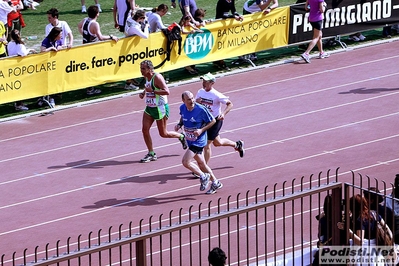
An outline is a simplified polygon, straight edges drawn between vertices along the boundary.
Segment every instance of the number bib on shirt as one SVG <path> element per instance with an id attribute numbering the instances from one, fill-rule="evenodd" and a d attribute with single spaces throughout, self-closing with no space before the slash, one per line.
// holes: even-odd
<path id="1" fill-rule="evenodd" d="M 150 107 L 157 107 L 156 96 L 154 92 L 146 92 L 146 105 Z"/>
<path id="2" fill-rule="evenodd" d="M 197 140 L 197 138 L 195 134 L 194 135 L 194 130 L 195 132 L 196 128 L 186 128 L 185 126 L 184 130 L 186 138 L 189 141 L 193 141 Z"/>

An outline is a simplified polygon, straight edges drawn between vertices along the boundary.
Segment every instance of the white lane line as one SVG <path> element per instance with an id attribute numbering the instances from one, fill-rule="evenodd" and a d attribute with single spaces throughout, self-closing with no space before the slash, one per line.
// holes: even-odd
<path id="1" fill-rule="evenodd" d="M 266 143 L 248 148 L 246 149 L 249 150 L 259 148 L 283 142 L 294 140 L 301 138 L 312 136 L 318 134 L 324 133 L 330 131 L 341 129 L 346 127 L 355 125 L 374 121 L 385 118 L 394 116 L 399 115 L 399 111 L 397 113 L 380 116 L 346 124 L 325 129 L 291 137 L 268 143 Z M 90 188 L 91 189 L 99 186 L 118 181 L 120 180 L 120 178 L 114 180 L 98 183 L 79 188 L 58 193 L 36 198 L 29 200 L 3 206 L 0 206 L 0 210 L 16 206 L 41 200 L 46 199 L 79 191 Z M 383 138 L 358 144 L 351 145 L 341 149 L 336 149 L 329 151 L 325 151 L 321 153 L 312 156 L 315 157 L 338 152 L 348 148 L 352 148 L 373 143 L 373 142 L 382 141 L 397 137 L 399 135 L 394 135 Z M 177 164 L 162 168 L 135 174 L 134 176 L 140 176 L 160 172 L 167 169 L 172 169 L 177 167 L 181 167 L 181 164 Z M 91 162 L 80 165 L 51 171 L 45 173 L 41 173 L 41 175 L 46 175 L 61 171 L 77 168 L 85 166 L 92 164 L 97 162 Z M 15 180 L 12 180 L 0 183 L 0 185 L 3 185 L 19 181 L 30 178 L 39 176 L 36 174 L 34 175 Z M 108 158 L 103 160 L 111 160 L 128 155 L 135 154 L 133 153 L 126 154 Z M 231 152 L 227 152 L 213 157 L 215 158 L 225 156 L 234 153 L 233 151 Z M 270 168 L 276 167 L 284 165 L 286 163 L 276 164 L 277 165 L 267 166 Z M 302 158 L 309 159 L 313 157 L 304 157 Z M 288 161 L 288 163 L 292 163 L 296 161 Z M 126 178 L 132 178 L 133 176 L 127 176 Z M 303 159 L 299 158 L 298 161 L 300 161 Z M 233 178 L 237 175 L 232 175 Z M 267 168 L 260 168 L 263 169 L 269 169 Z M 179 191 L 178 189 L 173 191 Z"/>
<path id="2" fill-rule="evenodd" d="M 376 96 L 369 98 L 337 105 L 303 113 L 269 121 L 238 128 L 234 130 L 229 130 L 229 132 L 235 132 L 244 129 L 249 128 L 260 125 L 272 123 L 289 119 L 295 118 L 306 115 L 324 111 L 359 103 L 365 102 L 385 97 L 388 97 L 399 93 L 399 91 L 393 92 Z M 24 158 L 55 151 L 87 144 L 114 138 L 130 134 L 135 133 L 141 132 L 141 130 L 132 131 L 96 139 L 84 142 L 77 143 L 56 148 L 28 154 L 23 155 L 0 160 L 0 164 L 1 163 Z M 233 109 L 232 111 L 237 110 L 245 109 L 266 104 L 304 96 L 307 95 L 337 88 L 346 85 L 339 85 L 319 90 L 296 95 L 290 96 L 285 97 L 264 102 L 241 107 Z M 370 78 L 365 80 L 349 83 L 351 85 L 362 82 L 370 81 Z M 394 74 L 387 75 L 384 77 L 396 75 L 399 75 L 399 72 Z M 156 128 L 154 126 L 152 129 Z"/>
<path id="3" fill-rule="evenodd" d="M 230 91 L 225 93 L 228 94 L 235 92 L 243 91 L 254 88 L 272 85 L 279 83 L 283 83 L 289 81 L 296 80 L 308 77 L 339 70 L 343 70 L 355 67 L 393 59 L 399 57 L 399 55 L 394 56 L 373 60 L 356 64 L 348 65 L 342 67 L 320 71 L 313 73 L 288 78 L 279 80 L 278 81 L 268 82 Z M 135 111 L 111 116 L 93 120 L 75 124 L 60 127 L 28 134 L 14 137 L 6 139 L 0 140 L 0 143 L 12 140 L 33 136 L 55 131 L 74 127 L 107 120 L 125 116 L 133 114 L 142 113 L 142 111 Z M 390 77 L 388 76 L 398 75 L 398 73 L 394 73 L 385 75 L 366 79 L 358 82 L 352 83 L 346 83 L 349 85 L 371 80 L 377 78 Z M 181 104 L 181 102 L 174 103 L 170 103 L 170 105 L 174 105 Z M 299 97 L 307 94 L 300 94 Z M 295 96 L 291 96 L 291 98 L 295 98 Z M 236 110 L 234 107 L 232 111 Z M 338 87 L 346 86 L 344 85 Z"/>
<path id="4" fill-rule="evenodd" d="M 23 135 L 5 139 L 0 139 L 0 143 L 19 139 L 28 137 L 35 136 L 43 134 L 60 130 L 64 130 L 66 129 L 89 124 L 97 122 L 101 122 L 110 119 L 118 118 L 121 117 L 137 113 L 142 113 L 142 111 L 132 111 L 134 112 L 130 112 L 102 118 L 92 120 L 84 122 L 73 124 L 68 125 L 56 128 L 52 128 L 47 130 L 44 130 L 33 133 Z"/>
<path id="5" fill-rule="evenodd" d="M 143 199 L 134 199 L 126 202 L 110 206 L 108 206 L 97 209 L 63 217 L 36 224 L 7 231 L 0 233 L 0 236 L 2 236 L 29 229 L 39 227 L 45 225 L 62 221 L 81 216 L 97 212 L 106 210 L 115 207 L 133 203 Z M 285 162 L 265 167 L 260 168 L 245 172 L 229 176 L 222 178 L 218 179 L 223 180 L 246 175 L 252 173 L 259 172 L 264 170 L 273 168 L 292 163 L 295 163 L 309 159 L 321 156 L 326 155 L 326 153 L 319 153 L 312 155 L 308 156 Z M 154 198 L 172 193 L 178 192 L 184 190 L 194 188 L 199 186 L 197 185 L 192 185 L 190 186 L 182 187 L 178 189 L 166 191 L 161 193 L 152 195 L 145 198 Z M 348 149 L 372 143 L 378 142 L 380 140 L 375 140 L 362 144 L 354 145 L 337 149 L 336 151 Z M 383 164 L 387 164 L 399 161 L 399 158 L 396 158 L 383 162 Z M 380 163 L 369 166 L 360 167 L 357 171 L 360 169 L 365 169 L 382 165 Z M 389 139 L 388 137 L 383 139 Z M 398 137 L 399 135 L 394 136 Z"/>

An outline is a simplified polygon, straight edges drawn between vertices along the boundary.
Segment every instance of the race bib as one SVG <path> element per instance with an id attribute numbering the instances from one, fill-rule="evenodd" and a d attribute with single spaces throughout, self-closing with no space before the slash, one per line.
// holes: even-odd
<path id="1" fill-rule="evenodd" d="M 185 128 L 187 127 L 184 128 L 186 139 L 190 141 L 195 141 L 197 138 L 194 133 L 194 131 L 197 129 L 193 128 Z"/>
<path id="2" fill-rule="evenodd" d="M 150 107 L 155 107 L 157 106 L 156 101 L 156 97 L 154 92 L 146 92 L 146 105 Z"/>

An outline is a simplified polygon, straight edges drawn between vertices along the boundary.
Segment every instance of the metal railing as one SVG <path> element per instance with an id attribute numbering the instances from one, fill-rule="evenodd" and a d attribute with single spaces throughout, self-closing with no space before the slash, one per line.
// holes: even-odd
<path id="1" fill-rule="evenodd" d="M 318 223 L 315 217 L 322 212 L 323 201 L 326 195 L 331 195 L 333 199 L 333 224 L 341 220 L 343 183 L 338 181 L 338 168 L 331 177 L 329 170 L 324 176 L 321 172 L 316 176 L 304 177 L 261 189 L 231 196 L 224 199 L 220 198 L 210 201 L 205 205 L 201 203 L 197 206 L 191 206 L 187 209 L 182 208 L 176 213 L 172 210 L 166 215 L 162 214 L 155 218 L 151 215 L 146 222 L 143 218 L 135 228 L 131 222 L 126 226 L 122 224 L 116 229 L 109 227 L 105 234 L 101 229 L 96 233 L 90 232 L 84 240 L 80 234 L 73 243 L 70 236 L 63 244 L 59 239 L 52 248 L 49 243 L 40 250 L 38 245 L 31 254 L 26 248 L 19 258 L 15 252 L 8 260 L 5 254 L 1 258 L 1 265 L 138 265 L 142 266 L 151 265 L 207 265 L 207 257 L 210 250 L 217 246 L 226 251 L 229 265 L 275 265 L 279 262 L 303 265 L 311 263 L 316 248 Z M 336 243 L 341 242 L 339 230 L 333 227 L 333 238 Z M 353 188 L 356 182 L 352 181 Z M 357 175 L 352 173 L 353 178 Z"/>

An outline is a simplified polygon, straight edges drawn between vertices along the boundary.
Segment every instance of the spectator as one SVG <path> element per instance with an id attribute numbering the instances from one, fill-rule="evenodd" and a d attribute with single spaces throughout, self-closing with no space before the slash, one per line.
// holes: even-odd
<path id="1" fill-rule="evenodd" d="M 206 12 L 207 11 L 201 8 L 199 8 L 195 11 L 194 18 L 195 20 L 199 22 L 199 27 L 203 27 L 205 26 L 207 22 L 211 22 L 211 20 L 204 20 L 205 18 Z"/>
<path id="2" fill-rule="evenodd" d="M 393 213 L 391 209 L 381 204 L 384 200 L 380 193 L 379 189 L 375 187 L 371 187 L 367 190 L 364 190 L 363 193 L 364 197 L 366 200 L 370 208 L 370 210 L 375 211 L 378 215 L 382 217 L 390 229 L 393 229 Z"/>
<path id="3" fill-rule="evenodd" d="M 125 32 L 125 25 L 126 21 L 133 11 L 134 11 L 135 7 L 135 0 L 115 0 L 114 3 L 113 9 L 114 27 L 120 31 L 121 32 Z"/>
<path id="4" fill-rule="evenodd" d="M 349 203 L 349 208 L 351 212 L 351 217 L 350 228 L 348 228 L 348 235 L 352 242 L 356 246 L 377 246 L 377 226 L 378 221 L 382 226 L 385 226 L 385 221 L 375 211 L 371 211 L 369 207 L 368 203 L 365 198 L 358 194 L 350 198 Z M 337 225 L 339 229 L 344 230 L 345 228 L 345 223 L 340 221 Z M 375 254 L 369 254 L 373 257 L 368 257 L 364 259 L 366 259 L 375 261 Z M 392 233 L 387 226 L 388 232 L 392 237 Z M 361 264 L 364 265 L 372 265 L 370 264 Z"/>
<path id="5" fill-rule="evenodd" d="M 11 31 L 11 40 L 8 44 L 7 48 L 8 52 L 8 56 L 25 56 L 29 54 L 35 53 L 37 52 L 33 49 L 27 49 L 24 42 L 23 42 L 21 38 L 20 33 L 18 30 L 14 29 L 15 30 Z"/>
<path id="6" fill-rule="evenodd" d="M 203 33 L 203 31 L 198 28 L 197 28 L 195 24 L 191 22 L 191 20 L 189 16 L 185 16 L 180 20 L 179 24 L 181 27 L 183 35 L 184 34 L 197 33 L 195 32 Z"/>
<path id="7" fill-rule="evenodd" d="M 216 19 L 222 19 L 233 18 L 239 21 L 243 21 L 243 16 L 236 12 L 235 1 L 236 0 L 218 0 L 216 8 Z"/>
<path id="8" fill-rule="evenodd" d="M 0 20 L 0 58 L 2 57 L 6 57 L 7 55 L 6 50 L 6 46 L 8 42 L 7 41 L 6 33 L 7 31 L 5 25 Z"/>
<path id="9" fill-rule="evenodd" d="M 154 8 L 149 12 L 146 13 L 146 15 L 148 19 L 150 31 L 150 33 L 153 33 L 161 30 L 162 29 L 166 28 L 162 21 L 162 17 L 166 15 L 168 11 L 168 6 L 164 4 L 160 4 L 158 7 Z"/>
<path id="10" fill-rule="evenodd" d="M 24 9 L 28 9 L 29 8 L 33 10 L 36 10 L 36 6 L 39 6 L 40 4 L 34 0 L 23 0 Z"/>
<path id="11" fill-rule="evenodd" d="M 390 196 L 391 197 L 386 197 L 385 202 L 385 206 L 389 208 L 393 211 L 394 216 L 399 216 L 399 174 L 396 174 L 394 181 L 394 184 L 393 191 Z"/>
<path id="12" fill-rule="evenodd" d="M 254 0 L 256 1 L 251 0 L 247 0 L 244 4 L 243 9 L 243 13 L 244 15 L 248 14 L 252 14 L 258 12 L 263 12 L 265 15 L 268 14 L 274 9 L 278 7 L 278 0 L 265 0 L 267 1 L 259 0 Z"/>
<path id="13" fill-rule="evenodd" d="M 57 9 L 55 8 L 51 8 L 46 12 L 49 23 L 50 24 L 46 25 L 45 32 L 46 37 L 54 27 L 58 27 L 62 29 L 61 40 L 62 46 L 66 47 L 67 48 L 71 48 L 73 45 L 73 35 L 71 30 L 67 22 L 59 20 L 59 13 Z"/>
<path id="14" fill-rule="evenodd" d="M 10 6 L 8 2 L 8 0 L 0 0 L 0 22 L 2 22 L 6 30 L 5 36 L 9 37 L 8 36 L 8 14 L 12 12 L 16 12 L 16 7 L 14 6 Z"/>
<path id="15" fill-rule="evenodd" d="M 399 244 L 399 201 L 398 203 L 399 195 L 399 174 L 397 174 L 394 180 L 394 184 L 393 191 L 390 196 L 387 196 L 384 204 L 386 208 L 387 206 L 387 211 L 389 208 L 392 212 L 393 218 L 393 226 L 391 227 L 393 231 L 396 245 L 397 244 Z"/>
<path id="16" fill-rule="evenodd" d="M 313 28 L 313 38 L 309 44 L 307 49 L 301 56 L 305 61 L 306 63 L 310 63 L 310 59 L 309 54 L 316 44 L 319 50 L 319 59 L 327 58 L 331 55 L 323 51 L 322 34 L 322 29 L 324 17 L 324 13 L 326 9 L 326 3 L 322 0 L 307 0 L 305 4 L 305 10 L 309 12 L 309 21 Z M 310 7 L 310 12 L 309 10 Z"/>
<path id="17" fill-rule="evenodd" d="M 41 52 L 53 51 L 57 51 L 62 49 L 62 43 L 61 38 L 62 34 L 62 29 L 58 27 L 53 27 L 49 33 L 42 42 L 41 47 Z"/>
<path id="18" fill-rule="evenodd" d="M 62 44 L 61 38 L 62 34 L 62 29 L 58 27 L 53 27 L 50 32 L 47 36 L 42 42 L 41 47 L 41 52 L 55 51 L 55 52 L 63 49 Z M 41 100 L 43 100 L 48 103 L 50 107 L 54 108 L 55 106 L 55 101 L 53 96 L 46 96 Z"/>
<path id="19" fill-rule="evenodd" d="M 214 247 L 209 253 L 208 258 L 208 262 L 213 266 L 222 266 L 226 265 L 226 261 L 227 259 L 226 255 L 224 251 L 218 247 Z"/>
<path id="20" fill-rule="evenodd" d="M 88 17 L 81 20 L 78 24 L 78 29 L 80 33 L 83 37 L 83 44 L 106 40 L 112 40 L 116 42 L 118 41 L 118 38 L 111 35 L 107 36 L 102 35 L 101 31 L 100 26 L 97 20 L 99 15 L 99 10 L 98 6 L 90 6 L 87 11 L 88 13 Z M 101 93 L 101 90 L 91 87 L 86 90 L 87 95 L 92 95 Z"/>
<path id="21" fill-rule="evenodd" d="M 274 9 L 278 7 L 278 0 L 265 0 L 267 1 L 259 0 L 248 0 L 244 3 L 243 10 L 243 15 L 256 13 L 257 12 L 262 12 L 263 10 L 263 14 L 267 15 L 268 14 Z M 233 61 L 232 64 L 239 65 L 245 62 L 245 59 L 249 59 L 253 61 L 257 60 L 257 56 L 256 53 L 252 53 L 252 54 L 244 56 L 240 56 L 237 60 Z"/>
<path id="22" fill-rule="evenodd" d="M 195 0 L 180 0 L 179 3 L 180 8 L 182 13 L 182 18 L 179 24 L 182 28 L 182 33 L 188 34 L 185 31 L 184 33 L 182 24 L 188 23 L 188 22 L 192 23 L 195 27 L 200 26 L 200 23 L 194 19 L 195 13 L 197 9 L 197 4 Z M 199 73 L 198 69 L 196 69 L 195 65 L 190 65 L 192 66 L 186 66 L 185 68 L 188 73 L 192 75 L 195 75 Z"/>
<path id="23" fill-rule="evenodd" d="M 183 166 L 200 178 L 200 191 L 204 191 L 208 186 L 211 180 L 211 183 L 210 189 L 205 194 L 213 194 L 223 187 L 223 185 L 215 176 L 211 168 L 207 164 L 204 158 L 203 150 L 207 142 L 207 138 L 206 131 L 216 123 L 215 119 L 203 105 L 196 103 L 193 95 L 189 90 L 182 93 L 182 99 L 183 103 L 180 107 L 180 122 L 175 127 L 175 131 L 179 130 L 184 125 L 184 130 L 187 141 L 188 148 L 183 157 L 182 162 Z"/>
<path id="24" fill-rule="evenodd" d="M 9 42 L 7 47 L 9 56 L 22 56 L 22 57 L 32 53 L 36 53 L 36 51 L 32 49 L 27 49 L 24 44 L 24 43 L 21 38 L 19 30 L 13 29 L 10 34 L 11 38 L 11 41 Z M 17 101 L 14 105 L 16 111 L 26 111 L 30 109 L 21 101 Z"/>
<path id="25" fill-rule="evenodd" d="M 11 41 L 11 38 L 10 33 L 13 29 L 17 29 L 20 32 L 26 25 L 22 15 L 20 11 L 24 9 L 23 2 L 20 0 L 10 0 L 9 3 L 11 3 L 11 4 L 15 10 L 15 12 L 12 12 L 8 13 L 7 18 L 8 32 L 7 41 Z"/>
<path id="26" fill-rule="evenodd" d="M 171 8 L 176 8 L 176 0 L 171 0 Z"/>
<path id="27" fill-rule="evenodd" d="M 81 8 L 82 13 L 86 13 L 87 12 L 85 4 L 85 0 L 81 0 L 82 10 Z M 95 3 L 98 8 L 98 12 L 102 13 L 100 12 L 102 12 L 99 2 L 99 0 L 94 0 Z"/>
<path id="28" fill-rule="evenodd" d="M 324 199 L 323 210 L 320 214 L 315 217 L 318 221 L 318 238 L 317 247 L 320 248 L 326 245 L 331 245 L 332 235 L 332 196 L 330 195 L 326 195 Z M 319 262 L 319 255 L 320 257 L 319 250 L 315 253 L 312 265 L 312 266 L 316 266 L 320 265 Z"/>
<path id="29" fill-rule="evenodd" d="M 182 13 L 182 17 L 188 16 L 190 17 L 190 21 L 196 26 L 199 26 L 199 22 L 194 19 L 195 13 L 195 12 L 197 9 L 197 4 L 195 0 L 180 0 L 179 3 L 180 8 Z"/>
<path id="30" fill-rule="evenodd" d="M 142 38 L 147 39 L 149 36 L 149 27 L 148 22 L 146 19 L 145 12 L 142 10 L 137 10 L 135 13 L 126 20 L 125 31 L 125 35 L 128 36 L 138 36 Z"/>
<path id="31" fill-rule="evenodd" d="M 183 17 L 182 18 L 179 23 L 180 26 L 182 31 L 182 34 L 188 34 L 198 32 L 202 33 L 203 31 L 197 28 L 194 23 L 191 22 L 191 20 L 190 16 L 187 15 Z M 192 65 L 190 66 L 186 66 L 185 69 L 189 74 L 194 75 L 198 74 L 199 70 L 194 66 L 196 65 Z"/>
<path id="32" fill-rule="evenodd" d="M 236 0 L 218 0 L 216 8 L 216 19 L 222 19 L 233 18 L 239 21 L 243 21 L 243 16 L 236 12 L 235 1 Z M 224 61 L 225 60 L 220 60 L 213 63 L 213 64 L 220 69 L 230 70 L 226 65 Z"/>
<path id="33" fill-rule="evenodd" d="M 140 162 L 145 163 L 152 161 L 156 161 L 157 159 L 156 153 L 154 152 L 152 140 L 150 133 L 150 129 L 155 120 L 157 125 L 159 134 L 162 138 L 178 138 L 182 145 L 183 149 L 187 149 L 187 145 L 184 134 L 179 133 L 167 130 L 167 121 L 169 117 L 169 108 L 167 96 L 171 93 L 170 92 L 162 75 L 155 72 L 153 64 L 150 60 L 146 60 L 140 63 L 140 70 L 146 81 L 145 90 L 138 95 L 141 99 L 145 98 L 146 107 L 143 114 L 142 129 L 143 137 L 148 150 L 148 152 Z"/>
<path id="34" fill-rule="evenodd" d="M 142 10 L 137 10 L 132 16 L 127 19 L 125 27 L 125 35 L 128 36 L 138 36 L 142 38 L 147 39 L 149 36 L 149 26 L 147 21 L 146 20 L 145 12 Z M 125 89 L 130 90 L 135 90 L 139 89 L 138 84 L 139 86 L 139 82 L 133 79 L 128 79 L 130 80 L 127 80 L 125 85 Z"/>
<path id="35" fill-rule="evenodd" d="M 196 97 L 196 102 L 204 105 L 215 118 L 216 122 L 211 128 L 207 130 L 207 144 L 204 149 L 204 155 L 206 163 L 210 163 L 209 162 L 212 153 L 211 148 L 212 143 L 215 147 L 224 146 L 229 146 L 233 148 L 239 152 L 240 157 L 244 157 L 244 142 L 241 140 L 235 141 L 225 138 L 220 137 L 219 133 L 223 125 L 223 122 L 226 116 L 233 107 L 233 103 L 229 99 L 229 98 L 218 91 L 212 86 L 215 84 L 216 79 L 211 73 L 207 73 L 201 77 L 202 81 L 202 87 L 197 93 Z M 226 105 L 223 111 L 222 109 L 222 105 Z"/>

